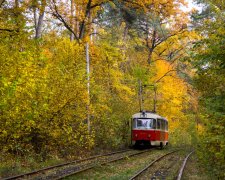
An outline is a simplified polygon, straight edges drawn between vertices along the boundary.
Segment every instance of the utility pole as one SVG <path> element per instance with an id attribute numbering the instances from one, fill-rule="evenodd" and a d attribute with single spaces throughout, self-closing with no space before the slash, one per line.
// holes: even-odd
<path id="1" fill-rule="evenodd" d="M 154 94 L 153 107 L 153 111 L 156 112 L 156 108 L 157 98 L 157 89 L 155 84 L 154 87 Z"/>
<path id="2" fill-rule="evenodd" d="M 87 106 L 87 119 L 88 129 L 89 135 L 91 130 L 90 123 L 90 64 L 89 49 L 89 44 L 87 41 L 86 46 L 86 64 L 87 80 L 87 97 L 88 95 L 87 99 L 88 97 Z"/>
<path id="3" fill-rule="evenodd" d="M 143 101 L 142 88 L 142 84 L 141 80 L 138 80 L 139 86 L 139 94 L 138 92 L 139 96 L 139 101 L 140 113 L 143 109 Z"/>
<path id="4" fill-rule="evenodd" d="M 88 98 L 87 105 L 87 117 L 88 131 L 89 135 L 91 133 L 91 129 L 90 116 L 90 63 L 89 48 L 89 41 L 87 41 L 86 44 L 86 58 L 87 74 L 87 94 Z M 92 20 L 91 14 L 90 12 L 90 8 L 87 12 L 87 16 L 89 24 Z M 91 7 L 91 5 L 92 1 L 90 0 L 88 2 L 88 4 L 87 9 Z M 91 38 L 91 43 L 92 41 L 92 36 Z M 84 30 L 83 28 L 83 32 L 84 34 Z M 91 28 L 90 26 L 89 28 Z M 91 27 L 91 24 L 90 25 Z M 82 34 L 82 31 L 81 32 Z"/>
<path id="5" fill-rule="evenodd" d="M 153 112 L 156 112 L 157 98 L 157 88 L 155 84 L 153 85 L 142 85 L 142 81 L 140 80 L 138 80 L 139 88 L 139 94 L 138 92 L 139 98 L 139 102 L 140 112 L 143 110 L 144 106 L 144 102 L 143 91 L 143 87 L 152 87 L 154 91 L 153 104 Z"/>

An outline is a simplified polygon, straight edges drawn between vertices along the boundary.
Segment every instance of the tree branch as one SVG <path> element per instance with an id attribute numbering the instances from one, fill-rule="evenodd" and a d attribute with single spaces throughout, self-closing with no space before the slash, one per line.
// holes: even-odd
<path id="1" fill-rule="evenodd" d="M 79 39 L 82 39 L 84 34 L 85 24 L 86 18 L 90 16 L 90 13 L 92 0 L 89 0 L 86 7 L 85 16 L 81 24 L 80 29 L 79 35 Z"/>
<path id="2" fill-rule="evenodd" d="M 55 16 L 58 20 L 62 22 L 67 29 L 68 30 L 73 34 L 78 43 L 80 43 L 80 41 L 76 34 L 70 26 L 66 21 L 60 14 L 58 11 L 58 10 L 55 0 L 53 0 L 54 7 L 55 13 L 53 11 L 53 16 Z"/>
<path id="3" fill-rule="evenodd" d="M 157 80 L 156 79 L 155 84 L 159 82 L 161 81 L 159 80 L 161 80 L 165 77 L 171 72 L 177 71 L 175 70 L 170 70 L 167 72 Z"/>
<path id="4" fill-rule="evenodd" d="M 0 32 L 1 31 L 14 32 L 20 32 L 18 30 L 8 29 L 4 29 L 0 28 Z"/>

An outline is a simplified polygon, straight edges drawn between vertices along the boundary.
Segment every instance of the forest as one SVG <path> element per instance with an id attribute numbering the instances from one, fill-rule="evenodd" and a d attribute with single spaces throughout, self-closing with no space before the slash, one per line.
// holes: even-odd
<path id="1" fill-rule="evenodd" d="M 0 162 L 16 162 L 18 158 L 26 160 L 32 158 L 42 162 L 52 158 L 64 158 L 68 159 L 94 151 L 118 149 L 129 146 L 130 142 L 130 120 L 132 115 L 142 109 L 155 111 L 169 120 L 169 137 L 170 145 L 179 147 L 188 146 L 195 148 L 201 163 L 211 176 L 217 179 L 224 179 L 225 172 L 225 72 L 225 2 L 221 0 L 196 0 L 192 3 L 199 7 L 186 10 L 190 1 L 180 0 L 0 0 L 0 157 Z M 1 164 L 0 171 L 4 171 L 6 165 Z"/>

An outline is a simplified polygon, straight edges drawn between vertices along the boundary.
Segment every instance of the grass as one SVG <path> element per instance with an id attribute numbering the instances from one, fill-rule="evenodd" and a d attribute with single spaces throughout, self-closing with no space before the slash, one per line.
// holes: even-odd
<path id="1" fill-rule="evenodd" d="M 153 152 L 147 153 L 134 157 L 129 158 L 125 160 L 119 161 L 102 166 L 97 167 L 67 178 L 65 179 L 70 180 L 74 180 L 72 179 L 80 180 L 78 179 L 87 180 L 100 180 L 98 179 L 105 180 L 126 180 L 133 176 L 136 172 L 145 167 L 150 162 L 166 152 L 170 151 L 174 148 L 170 148 L 162 150 L 157 150 Z M 196 156 L 193 156 L 190 161 L 185 170 L 186 174 L 184 172 L 184 179 L 200 179 L 207 180 L 209 179 L 202 168 L 201 169 L 199 165 Z M 181 164 L 182 164 L 185 157 L 190 150 L 188 149 L 184 152 L 185 151 L 181 151 L 177 154 L 178 156 L 179 162 L 172 166 L 170 167 L 172 168 L 166 176 L 166 179 L 173 179 L 177 177 Z"/>
<path id="2" fill-rule="evenodd" d="M 40 157 L 36 155 L 23 157 L 15 156 L 13 156 L 9 154 L 1 154 L 0 159 L 0 179 L 3 178 L 20 174 L 32 171 L 36 169 L 38 169 L 56 164 L 62 163 L 64 160 L 57 157 L 52 157 L 45 161 L 43 161 Z"/>
<path id="3" fill-rule="evenodd" d="M 118 179 L 123 180 L 127 179 L 131 177 L 138 171 L 146 166 L 146 165 L 157 157 L 158 157 L 162 154 L 168 151 L 168 150 L 164 149 L 166 150 L 156 150 L 136 156 L 112 163 L 103 166 L 99 166 L 95 168 L 86 171 L 82 173 L 77 174 L 77 175 L 66 178 L 67 179 L 90 179 L 97 180 L 99 179 L 104 180 L 108 180 L 108 179 L 112 180 L 116 180 Z"/>
<path id="4" fill-rule="evenodd" d="M 118 179 L 123 180 L 128 179 L 134 175 L 138 171 L 146 166 L 150 162 L 158 157 L 163 154 L 174 149 L 175 148 L 169 147 L 163 150 L 158 149 L 147 153 L 132 157 L 127 157 L 126 159 L 105 165 L 101 166 L 100 165 L 94 168 L 78 174 L 76 176 L 72 176 L 65 179 L 87 179 L 100 180 L 98 179 L 106 180 L 110 179 L 111 180 L 116 180 Z M 36 155 L 25 157 L 18 157 L 7 154 L 1 154 L 0 159 L 0 179 L 3 178 L 28 172 L 37 169 L 58 164 L 66 161 L 65 159 L 61 159 L 56 156 L 49 157 L 46 161 L 43 161 L 42 158 Z M 186 167 L 184 173 L 183 179 L 193 179 L 200 180 L 202 179 L 207 180 L 209 179 L 206 174 L 204 170 L 198 161 L 197 154 L 192 154 L 189 159 Z M 169 179 L 175 176 L 177 171 L 172 174 L 168 175 L 168 179 Z M 175 167 L 173 168 L 177 169 L 180 167 Z"/>
<path id="5" fill-rule="evenodd" d="M 184 180 L 210 180 L 211 178 L 210 179 L 206 172 L 204 168 L 204 165 L 200 163 L 196 154 L 194 152 L 189 158 L 186 165 L 184 172 L 183 177 Z"/>

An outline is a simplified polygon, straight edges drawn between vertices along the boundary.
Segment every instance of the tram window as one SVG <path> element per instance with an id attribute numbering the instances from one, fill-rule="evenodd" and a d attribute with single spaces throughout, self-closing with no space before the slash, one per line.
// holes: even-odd
<path id="1" fill-rule="evenodd" d="M 151 119 L 149 122 L 149 128 L 154 129 L 156 129 L 156 119 Z"/>
<path id="2" fill-rule="evenodd" d="M 142 120 L 138 119 L 137 122 L 137 127 L 141 127 L 144 126 L 144 122 L 143 124 Z"/>
<path id="3" fill-rule="evenodd" d="M 157 120 L 157 129 L 160 129 L 160 121 L 162 120 L 158 119 Z"/>
<path id="4" fill-rule="evenodd" d="M 168 123 L 169 122 L 165 121 L 165 126 L 166 124 L 165 130 L 168 131 Z"/>
<path id="5" fill-rule="evenodd" d="M 156 129 L 156 119 L 153 119 L 152 124 L 152 129 Z"/>
<path id="6" fill-rule="evenodd" d="M 161 120 L 162 124 L 161 129 L 164 130 L 165 130 L 165 121 L 163 119 Z"/>
<path id="7" fill-rule="evenodd" d="M 155 124 L 156 124 L 154 119 L 137 119 L 137 128 L 141 128 L 154 129 L 155 128 Z"/>
<path id="8" fill-rule="evenodd" d="M 133 129 L 134 128 L 136 128 L 136 119 L 134 118 L 132 122 Z"/>

